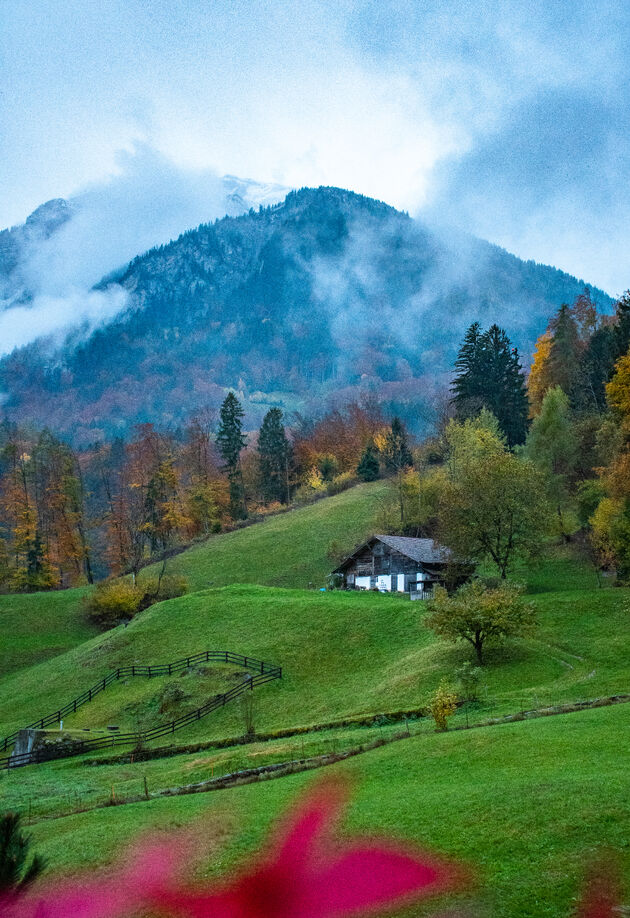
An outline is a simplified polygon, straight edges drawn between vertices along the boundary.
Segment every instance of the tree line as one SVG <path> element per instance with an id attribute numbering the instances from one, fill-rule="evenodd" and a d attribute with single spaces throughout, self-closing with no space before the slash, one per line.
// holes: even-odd
<path id="1" fill-rule="evenodd" d="M 234 392 L 227 393 L 216 419 L 210 412 L 192 419 L 183 430 L 161 431 L 150 424 L 139 425 L 129 439 L 119 438 L 78 452 L 47 430 L 38 432 L 6 423 L 0 425 L 0 588 L 9 591 L 31 591 L 68 587 L 127 572 L 135 577 L 145 564 L 194 541 L 245 523 L 248 519 L 343 490 L 359 480 L 370 481 L 410 458 L 406 433 L 397 418 L 389 424 L 374 403 L 352 404 L 311 419 L 295 414 L 288 424 L 280 408 L 270 408 L 257 432 L 243 430 L 243 409 Z"/>

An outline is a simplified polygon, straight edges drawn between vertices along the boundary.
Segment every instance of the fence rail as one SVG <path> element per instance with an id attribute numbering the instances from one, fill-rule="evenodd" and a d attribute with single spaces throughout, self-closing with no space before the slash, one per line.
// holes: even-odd
<path id="1" fill-rule="evenodd" d="M 107 735 L 77 741 L 72 747 L 56 749 L 51 746 L 18 755 L 14 754 L 0 758 L 0 769 L 14 767 L 78 755 L 93 750 L 149 741 L 173 733 L 228 703 L 241 694 L 265 683 L 282 677 L 282 668 L 251 656 L 247 656 L 229 651 L 211 651 L 207 650 L 164 664 L 123 666 L 111 672 L 93 686 L 57 710 L 20 729 L 43 729 L 47 726 L 61 721 L 66 714 L 73 713 L 84 704 L 88 703 L 111 683 L 122 678 L 141 676 L 150 678 L 156 676 L 174 674 L 202 662 L 218 662 L 235 664 L 254 672 L 228 691 L 214 696 L 202 706 L 177 719 L 147 731 L 137 731 Z M 14 745 L 20 730 L 0 740 L 0 749 L 5 751 Z"/>

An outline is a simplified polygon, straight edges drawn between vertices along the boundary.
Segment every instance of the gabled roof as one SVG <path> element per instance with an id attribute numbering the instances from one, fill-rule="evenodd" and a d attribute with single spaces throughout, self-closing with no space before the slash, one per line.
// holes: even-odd
<path id="1" fill-rule="evenodd" d="M 365 548 L 370 546 L 376 541 L 380 541 L 401 554 L 421 564 L 432 565 L 440 565 L 448 563 L 452 555 L 450 549 L 440 545 L 431 539 L 383 535 L 374 535 L 360 546 L 336 568 L 334 572 L 340 572 L 358 554 Z"/>

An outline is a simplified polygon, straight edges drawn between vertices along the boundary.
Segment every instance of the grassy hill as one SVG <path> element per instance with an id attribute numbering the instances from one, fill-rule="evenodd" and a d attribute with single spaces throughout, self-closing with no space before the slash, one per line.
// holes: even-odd
<path id="1" fill-rule="evenodd" d="M 87 640 L 97 632 L 96 628 L 88 623 L 81 605 L 84 588 L 63 591 L 34 594 L 13 594 L 0 596 L 0 683 L 7 674 L 24 667 L 30 666 L 61 653 Z"/>
<path id="2" fill-rule="evenodd" d="M 145 610 L 129 625 L 96 636 L 82 619 L 80 590 L 0 599 L 0 647 L 6 667 L 0 682 L 0 736 L 56 708 L 121 664 L 164 662 L 203 649 L 231 649 L 283 665 L 284 678 L 254 692 L 254 722 L 258 734 L 423 706 L 441 678 L 453 679 L 457 667 L 473 656 L 468 646 L 439 642 L 421 623 L 426 606 L 392 594 L 323 592 L 303 587 L 321 584 L 332 565 L 326 554 L 333 539 L 348 549 L 371 531 L 388 486 L 383 482 L 364 486 L 233 533 L 217 536 L 173 559 L 172 569 L 187 575 L 195 592 Z M 586 865 L 584 854 L 605 845 L 627 852 L 628 801 L 619 738 L 627 726 L 630 706 L 622 705 L 544 719 L 436 735 L 429 720 L 411 721 L 411 737 L 333 767 L 356 778 L 356 795 L 345 829 L 401 833 L 452 856 L 471 861 L 484 883 L 480 907 L 498 915 L 569 915 Z M 0 794 L 6 806 L 33 813 L 29 830 L 54 869 L 107 862 L 142 828 L 179 826 L 200 818 L 212 843 L 222 846 L 210 869 L 222 871 L 258 844 L 271 820 L 311 777 L 300 775 L 215 793 L 102 808 L 114 788 L 121 797 L 141 794 L 145 778 L 153 792 L 245 768 L 362 745 L 401 728 L 384 720 L 381 728 L 352 726 L 139 762 L 89 766 L 80 758 L 0 773 Z M 460 726 L 506 712 L 629 691 L 630 589 L 598 589 L 595 573 L 567 548 L 550 548 L 543 564 L 517 569 L 540 618 L 536 636 L 487 649 L 479 702 L 458 712 L 453 723 Z M 116 683 L 64 722 L 64 728 L 147 727 L 178 715 L 208 696 L 230 686 L 237 675 L 235 667 L 193 668 L 182 676 Z M 244 734 L 244 717 L 238 702 L 174 736 L 176 743 L 219 741 Z M 88 812 L 65 815 L 86 806 Z"/>
<path id="3" fill-rule="evenodd" d="M 480 886 L 472 891 L 473 911 L 500 916 L 554 916 L 571 914 L 593 851 L 602 847 L 622 852 L 619 867 L 630 878 L 627 832 L 630 816 L 625 762 L 619 753 L 619 736 L 628 724 L 626 705 L 529 722 L 522 722 L 468 732 L 422 735 L 366 754 L 326 771 L 353 775 L 355 792 L 342 833 L 373 832 L 406 836 L 431 849 L 469 863 Z M 30 828 L 38 849 L 51 859 L 51 869 L 96 865 L 114 860 L 126 843 L 145 830 L 165 832 L 191 823 L 211 852 L 197 869 L 201 875 L 224 872 L 259 845 L 273 819 L 314 776 L 304 774 L 215 793 L 160 799 L 37 822 Z M 147 765 L 137 766 L 138 785 Z"/>
<path id="4" fill-rule="evenodd" d="M 358 485 L 344 492 L 299 509 L 276 515 L 244 529 L 219 535 L 177 556 L 169 562 L 169 571 L 187 576 L 191 591 L 237 583 L 244 583 L 305 589 L 310 585 L 323 586 L 327 575 L 335 565 L 327 555 L 331 543 L 335 542 L 348 553 L 377 528 L 378 517 L 391 492 L 391 484 L 385 480 L 372 483 Z"/>
<path id="5" fill-rule="evenodd" d="M 66 702 L 119 665 L 164 662 L 203 649 L 229 649 L 283 665 L 283 681 L 265 686 L 256 692 L 256 726 L 259 731 L 315 723 L 357 714 L 411 708 L 424 704 L 441 677 L 453 678 L 456 667 L 472 656 L 467 645 L 453 645 L 439 641 L 421 625 L 425 606 L 394 595 L 288 590 L 243 585 L 202 591 L 156 605 L 137 617 L 127 628 L 121 626 L 48 661 L 16 673 L 4 680 L 0 708 L 0 726 L 5 733 Z M 540 627 L 534 639 L 509 642 L 488 651 L 481 699 L 496 712 L 623 691 L 630 685 L 630 661 L 624 651 L 630 641 L 628 590 L 575 590 L 531 595 L 539 611 Z M 165 690 L 160 680 L 134 679 L 127 689 L 119 684 L 67 719 L 67 727 L 104 726 L 138 716 L 147 720 Z M 180 742 L 196 736 L 213 737 L 243 732 L 239 709 L 229 707 L 177 735 Z"/>
<path id="6" fill-rule="evenodd" d="M 390 483 L 381 481 L 357 486 L 336 496 L 323 499 L 314 504 L 273 517 L 240 530 L 215 536 L 169 561 L 167 570 L 187 576 L 192 591 L 235 583 L 252 583 L 304 588 L 310 583 L 322 586 L 333 565 L 326 553 L 332 541 L 349 550 L 374 531 L 379 512 L 389 493 Z M 36 594 L 0 596 L 0 685 L 5 675 L 62 653 L 94 636 L 97 630 L 86 621 L 81 604 L 86 588 Z M 150 567 L 146 574 L 155 573 Z"/>

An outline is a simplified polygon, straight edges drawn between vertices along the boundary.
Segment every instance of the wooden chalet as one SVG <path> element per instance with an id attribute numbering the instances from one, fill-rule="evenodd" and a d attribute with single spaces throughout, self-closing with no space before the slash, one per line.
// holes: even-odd
<path id="1" fill-rule="evenodd" d="M 440 546 L 431 539 L 381 535 L 374 535 L 358 548 L 335 569 L 334 573 L 342 575 L 347 589 L 408 593 L 412 599 L 426 599 L 432 595 L 434 586 L 445 582 L 445 571 L 452 558 L 450 549 Z"/>

